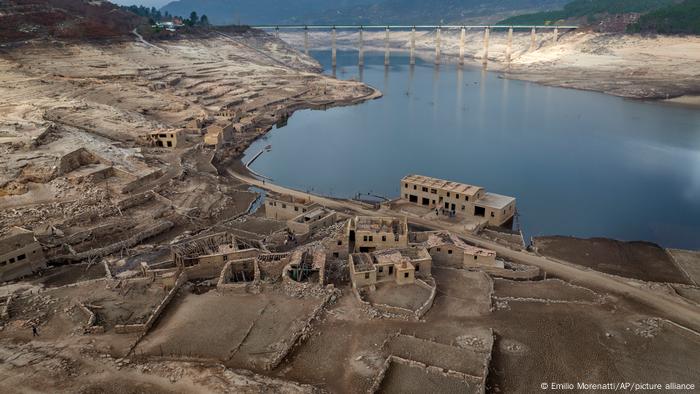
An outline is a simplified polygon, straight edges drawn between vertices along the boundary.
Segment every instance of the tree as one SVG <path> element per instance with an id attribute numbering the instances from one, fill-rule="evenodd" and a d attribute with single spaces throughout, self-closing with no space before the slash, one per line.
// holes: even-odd
<path id="1" fill-rule="evenodd" d="M 208 17 L 204 14 L 203 14 L 200 19 L 200 24 L 203 26 L 209 26 L 209 24 Z"/>
<path id="2" fill-rule="evenodd" d="M 199 21 L 199 19 L 197 13 L 194 11 L 192 11 L 189 18 L 191 26 L 192 25 L 196 25 Z"/>

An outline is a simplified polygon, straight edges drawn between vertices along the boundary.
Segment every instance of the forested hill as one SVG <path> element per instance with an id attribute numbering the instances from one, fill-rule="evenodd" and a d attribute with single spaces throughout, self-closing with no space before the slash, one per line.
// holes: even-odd
<path id="1" fill-rule="evenodd" d="M 208 15 L 211 23 L 216 24 L 242 23 L 247 24 L 389 24 L 465 23 L 469 22 L 491 23 L 508 16 L 529 12 L 556 9 L 562 7 L 568 0 L 372 0 L 230 0 L 176 0 L 163 7 L 161 11 L 176 15 L 189 15 L 192 11 Z"/>
<path id="2" fill-rule="evenodd" d="M 664 34 L 691 34 L 700 35 L 700 0 L 685 0 L 683 3 L 665 7 L 641 16 L 638 21 L 628 27 L 628 32 L 652 32 Z"/>
<path id="3" fill-rule="evenodd" d="M 549 11 L 525 14 L 508 18 L 499 22 L 499 24 L 528 25 L 538 25 L 572 23 L 597 27 L 604 31 L 611 27 L 617 31 L 640 32 L 654 32 L 672 34 L 685 33 L 698 34 L 700 30 L 700 0 L 573 0 L 560 10 Z"/>

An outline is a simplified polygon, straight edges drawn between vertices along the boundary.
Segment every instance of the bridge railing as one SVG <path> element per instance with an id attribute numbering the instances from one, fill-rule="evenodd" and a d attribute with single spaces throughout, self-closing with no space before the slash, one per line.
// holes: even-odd
<path id="1" fill-rule="evenodd" d="M 539 30 L 546 29 L 556 29 L 569 30 L 578 29 L 580 26 L 572 25 L 258 25 L 252 27 L 258 29 L 266 30 L 285 29 L 301 30 L 310 29 L 320 30 L 343 29 L 362 29 L 366 30 L 371 29 L 435 29 L 439 28 L 446 29 L 483 29 L 487 28 L 492 29 L 517 29 L 528 30 L 534 28 Z"/>

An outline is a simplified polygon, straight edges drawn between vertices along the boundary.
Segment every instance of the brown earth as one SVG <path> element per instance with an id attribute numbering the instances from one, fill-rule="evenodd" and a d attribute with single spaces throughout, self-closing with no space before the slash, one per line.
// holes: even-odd
<path id="1" fill-rule="evenodd" d="M 539 281 L 530 282 L 501 279 L 494 279 L 494 295 L 498 297 L 531 298 L 546 300 L 567 301 L 590 302 L 590 303 L 599 301 L 600 295 L 587 288 L 572 285 L 564 281 L 557 279 L 550 279 Z"/>
<path id="2" fill-rule="evenodd" d="M 571 237 L 554 236 L 550 237 L 538 237 L 534 239 L 534 244 L 539 254 L 559 259 L 607 273 L 652 282 L 665 282 L 687 284 L 692 284 L 664 249 L 652 243 L 644 242 L 626 242 L 602 238 L 580 239 Z"/>
<path id="3" fill-rule="evenodd" d="M 0 3 L 0 42 L 4 42 L 49 36 L 60 38 L 79 38 L 83 39 L 106 38 L 112 38 L 128 35 L 133 28 L 148 23 L 145 19 L 123 10 L 108 1 L 63 0 L 8 0 Z"/>

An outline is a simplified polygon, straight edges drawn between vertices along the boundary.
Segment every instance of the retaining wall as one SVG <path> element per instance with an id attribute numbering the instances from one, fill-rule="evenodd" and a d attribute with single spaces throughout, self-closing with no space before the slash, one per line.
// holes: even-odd
<path id="1" fill-rule="evenodd" d="M 129 193 L 154 181 L 158 179 L 164 175 L 163 170 L 158 169 L 144 176 L 140 177 L 133 181 L 126 184 L 121 190 L 122 194 Z"/>
<path id="2" fill-rule="evenodd" d="M 420 279 L 416 278 L 415 282 L 417 285 L 430 291 L 429 299 L 420 307 L 414 312 L 415 316 L 419 319 L 432 307 L 436 293 L 437 287 L 433 279 L 433 284 L 432 286 L 424 281 Z"/>
<path id="3" fill-rule="evenodd" d="M 188 280 L 187 274 L 182 271 L 176 280 L 173 286 L 163 299 L 151 314 L 145 323 L 141 324 L 117 325 L 114 328 L 116 333 L 142 333 L 132 346 L 128 353 L 130 354 L 143 337 L 147 334 L 150 329 L 156 322 L 160 315 L 175 296 L 180 289 Z"/>
<path id="4" fill-rule="evenodd" d="M 97 319 L 96 314 L 82 303 L 74 299 L 74 305 L 78 307 L 87 317 L 87 321 L 83 326 L 85 334 L 101 334 L 105 332 L 104 326 L 95 325 Z"/>
<path id="5" fill-rule="evenodd" d="M 170 229 L 175 225 L 169 221 L 162 221 L 157 224 L 143 231 L 142 231 L 127 239 L 102 248 L 94 249 L 80 253 L 58 256 L 51 259 L 52 262 L 69 262 L 80 261 L 94 257 L 103 257 L 127 248 L 133 247 L 145 239 L 152 237 Z"/>
<path id="6" fill-rule="evenodd" d="M 132 207 L 144 204 L 145 202 L 153 200 L 156 194 L 152 191 L 145 191 L 147 192 L 135 194 L 118 201 L 117 205 L 119 209 L 124 210 L 128 209 Z"/>
<path id="7" fill-rule="evenodd" d="M 330 303 L 331 299 L 334 299 L 335 292 L 328 294 L 320 305 L 316 307 L 301 329 L 294 333 L 291 341 L 288 347 L 275 355 L 275 357 L 264 365 L 264 370 L 272 370 L 278 366 L 286 356 L 303 343 L 310 334 L 312 329 L 312 321 L 319 319 L 326 306 Z"/>

